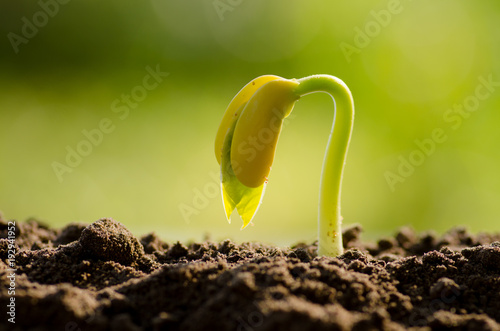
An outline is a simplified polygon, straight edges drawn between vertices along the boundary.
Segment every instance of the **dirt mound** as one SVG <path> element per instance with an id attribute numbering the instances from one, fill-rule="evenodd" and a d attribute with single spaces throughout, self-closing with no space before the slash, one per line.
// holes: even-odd
<path id="1" fill-rule="evenodd" d="M 500 330 L 500 234 L 484 234 L 472 235 L 462 228 L 455 228 L 440 237 L 430 233 L 417 234 L 411 228 L 403 228 L 391 238 L 385 238 L 372 245 L 360 242 L 361 227 L 355 226 L 344 231 L 345 254 L 337 258 L 316 257 L 316 244 L 299 244 L 291 248 L 281 248 L 255 243 L 236 244 L 231 241 L 192 243 L 165 243 L 152 233 L 137 240 L 122 224 L 111 219 L 102 219 L 90 225 L 73 223 L 62 229 L 52 229 L 34 220 L 15 224 L 15 229 L 6 221 L 0 220 L 0 282 L 1 289 L 0 304 L 8 313 L 8 304 L 15 298 L 15 324 L 8 322 L 9 314 L 0 320 L 0 329 L 21 330 L 310 330 Z M 15 262 L 15 296 L 4 290 L 12 285 L 11 262 Z M 9 239 L 9 230 L 15 235 L 15 247 Z"/>

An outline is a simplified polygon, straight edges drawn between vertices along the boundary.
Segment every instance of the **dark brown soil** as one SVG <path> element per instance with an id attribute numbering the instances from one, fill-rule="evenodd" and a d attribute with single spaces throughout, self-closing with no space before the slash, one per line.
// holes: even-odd
<path id="1" fill-rule="evenodd" d="M 192 243 L 165 243 L 152 233 L 137 240 L 122 224 L 111 219 L 102 219 L 90 225 L 75 223 L 60 229 L 52 229 L 34 220 L 16 222 L 15 231 L 15 278 L 15 296 L 9 295 L 7 290 L 11 284 L 8 262 L 14 262 L 9 254 L 9 223 L 0 219 L 0 240 L 1 330 L 244 330 L 500 330 L 500 234 L 470 234 L 462 228 L 455 228 L 441 236 L 430 233 L 417 234 L 411 228 L 402 228 L 393 237 L 381 239 L 375 245 L 360 242 L 361 227 L 355 226 L 344 231 L 345 254 L 337 258 L 316 257 L 314 244 L 300 244 L 290 248 L 281 248 L 255 243 L 236 244 L 231 241 Z M 15 298 L 15 324 L 8 322 L 8 307 L 11 297 Z"/>

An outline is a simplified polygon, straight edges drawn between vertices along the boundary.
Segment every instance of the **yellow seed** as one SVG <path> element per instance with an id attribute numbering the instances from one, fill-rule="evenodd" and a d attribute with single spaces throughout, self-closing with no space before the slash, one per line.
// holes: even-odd
<path id="1" fill-rule="evenodd" d="M 218 129 L 215 141 L 215 154 L 218 162 L 220 165 L 221 161 L 222 149 L 224 141 L 229 129 L 238 118 L 244 106 L 252 96 L 261 86 L 270 81 L 282 78 L 274 75 L 265 75 L 256 78 L 243 87 L 234 98 L 233 98 L 225 112 Z"/>
<path id="2" fill-rule="evenodd" d="M 273 162 L 277 143 L 284 119 L 289 115 L 293 108 L 295 102 L 298 98 L 293 92 L 298 83 L 294 80 L 278 79 L 266 83 L 253 94 L 242 111 L 236 124 L 231 149 L 231 164 L 238 164 L 239 170 L 235 175 L 241 183 L 249 187 L 258 187 L 266 181 Z"/>

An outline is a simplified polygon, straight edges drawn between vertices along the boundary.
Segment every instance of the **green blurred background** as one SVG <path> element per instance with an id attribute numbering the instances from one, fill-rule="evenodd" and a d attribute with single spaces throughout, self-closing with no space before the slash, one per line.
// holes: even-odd
<path id="1" fill-rule="evenodd" d="M 0 64 L 0 208 L 6 218 L 23 220 L 34 216 L 57 228 L 73 221 L 92 222 L 102 217 L 113 217 L 139 236 L 153 231 L 166 240 L 201 240 L 208 235 L 215 240 L 229 237 L 238 241 L 255 240 L 283 245 L 315 240 L 319 179 L 325 147 L 333 116 L 331 99 L 325 94 L 312 94 L 296 104 L 293 117 L 282 132 L 266 195 L 252 226 L 240 232 L 241 220 L 234 213 L 232 225 L 226 223 L 217 182 L 218 166 L 213 153 L 213 141 L 220 120 L 230 100 L 248 81 L 262 74 L 274 74 L 289 78 L 321 73 L 336 75 L 350 86 L 356 103 L 356 121 L 343 184 L 343 224 L 362 223 L 367 239 L 391 234 L 401 225 L 440 232 L 460 224 L 474 231 L 499 231 L 500 197 L 499 115 L 500 97 L 500 6 L 497 1 L 369 1 L 361 2 L 232 0 L 182 1 L 47 1 L 1 1 L 0 6 L 1 49 Z M 53 163 L 66 164 L 68 149 L 79 148 L 87 153 L 78 165 L 57 176 Z M 428 142 L 434 129 L 443 129 L 447 139 L 421 158 L 415 140 Z M 104 118 L 115 128 L 93 146 L 82 132 L 94 132 Z M 168 73 L 154 89 L 140 90 L 149 69 Z M 124 106 L 123 96 L 135 93 L 126 114 L 111 105 Z M 413 157 L 414 171 L 399 165 Z M 397 182 L 386 180 L 389 173 L 400 176 Z M 478 77 L 495 82 L 485 88 Z M 453 107 L 470 109 L 452 114 Z M 481 99 L 474 96 L 479 88 Z"/>

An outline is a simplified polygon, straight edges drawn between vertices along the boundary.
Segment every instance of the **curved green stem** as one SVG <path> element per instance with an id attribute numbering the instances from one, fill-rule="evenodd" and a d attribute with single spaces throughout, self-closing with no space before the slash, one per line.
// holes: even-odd
<path id="1" fill-rule="evenodd" d="M 354 103 L 350 90 L 342 80 L 330 75 L 315 75 L 296 80 L 299 84 L 294 92 L 298 97 L 315 92 L 325 92 L 331 95 L 335 104 L 335 110 L 333 124 L 326 150 L 322 171 L 320 186 L 318 224 L 318 255 L 337 256 L 343 253 L 342 234 L 341 227 L 342 219 L 340 210 L 341 204 L 341 187 L 344 167 L 354 119 Z"/>

